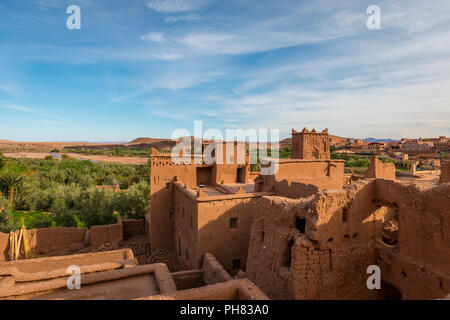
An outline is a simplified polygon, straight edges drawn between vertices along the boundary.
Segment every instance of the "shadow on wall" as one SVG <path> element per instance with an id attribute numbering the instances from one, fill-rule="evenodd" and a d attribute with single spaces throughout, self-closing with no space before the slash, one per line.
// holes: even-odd
<path id="1" fill-rule="evenodd" d="M 197 242 L 199 247 L 198 252 L 199 260 L 207 252 L 211 252 L 229 273 L 233 275 L 237 274 L 240 270 L 245 271 L 246 267 L 251 225 L 255 209 L 254 205 L 257 200 L 253 198 L 237 199 L 208 202 L 199 203 L 199 225 L 198 238 Z"/>

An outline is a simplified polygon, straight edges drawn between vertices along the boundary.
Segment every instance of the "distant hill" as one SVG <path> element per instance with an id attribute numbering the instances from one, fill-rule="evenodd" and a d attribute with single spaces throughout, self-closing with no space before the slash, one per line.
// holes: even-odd
<path id="1" fill-rule="evenodd" d="M 388 143 L 393 142 L 397 142 L 400 140 L 386 139 L 369 138 L 364 139 L 362 140 L 367 143 L 372 142 L 383 142 Z"/>
<path id="2" fill-rule="evenodd" d="M 142 137 L 135 139 L 125 144 L 129 145 L 146 144 L 151 144 L 163 141 L 170 141 L 170 139 L 157 139 L 146 137 Z"/>

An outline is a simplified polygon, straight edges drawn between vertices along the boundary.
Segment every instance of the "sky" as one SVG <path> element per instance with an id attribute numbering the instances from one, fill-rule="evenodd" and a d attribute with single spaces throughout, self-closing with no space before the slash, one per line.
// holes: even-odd
<path id="1" fill-rule="evenodd" d="M 446 0 L 393 0 L 346 1 L 324 0 L 307 1 L 227 0 L 1 0 L 0 5 L 0 139 L 24 141 L 129 141 L 138 137 L 170 138 L 174 129 L 183 128 L 193 133 L 194 120 L 203 121 L 203 128 L 232 129 L 279 129 L 281 138 L 288 137 L 292 128 L 328 129 L 331 134 L 347 137 L 364 138 L 368 137 L 385 138 L 450 136 L 450 2 Z M 70 15 L 65 12 L 69 5 L 78 5 L 81 11 L 81 29 L 67 29 L 66 22 Z M 371 4 L 380 7 L 381 29 L 368 30 L 366 22 L 369 17 L 367 9 Z"/>

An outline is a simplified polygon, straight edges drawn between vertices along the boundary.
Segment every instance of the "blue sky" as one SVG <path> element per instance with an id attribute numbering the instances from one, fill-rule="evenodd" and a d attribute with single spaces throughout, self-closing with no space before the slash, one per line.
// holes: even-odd
<path id="1" fill-rule="evenodd" d="M 2 0 L 0 4 L 0 139 L 28 141 L 126 141 L 142 136 L 170 138 L 173 129 L 184 128 L 193 131 L 193 120 L 203 120 L 203 128 L 268 128 L 280 129 L 282 139 L 288 136 L 291 128 L 328 128 L 331 133 L 342 136 L 390 138 L 450 135 L 450 5 L 449 1 L 363 0 L 354 1 L 178 0 L 35 0 Z M 66 25 L 66 9 L 71 3 L 81 7 L 81 30 L 67 30 Z M 367 7 L 374 4 L 381 8 L 381 30 L 370 30 L 366 27 Z"/>

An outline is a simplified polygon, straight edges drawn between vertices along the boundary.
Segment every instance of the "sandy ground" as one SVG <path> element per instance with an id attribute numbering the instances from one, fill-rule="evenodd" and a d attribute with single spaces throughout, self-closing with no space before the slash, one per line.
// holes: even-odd
<path id="1" fill-rule="evenodd" d="M 66 154 L 71 157 L 86 160 L 105 162 L 111 162 L 125 164 L 146 164 L 148 160 L 147 158 L 133 157 L 117 157 L 97 155 L 85 155 L 73 153 L 57 153 L 61 155 Z M 43 159 L 47 156 L 52 155 L 52 153 L 40 152 L 18 152 L 16 153 L 4 153 L 5 157 L 16 158 L 24 158 L 39 159 Z"/>

